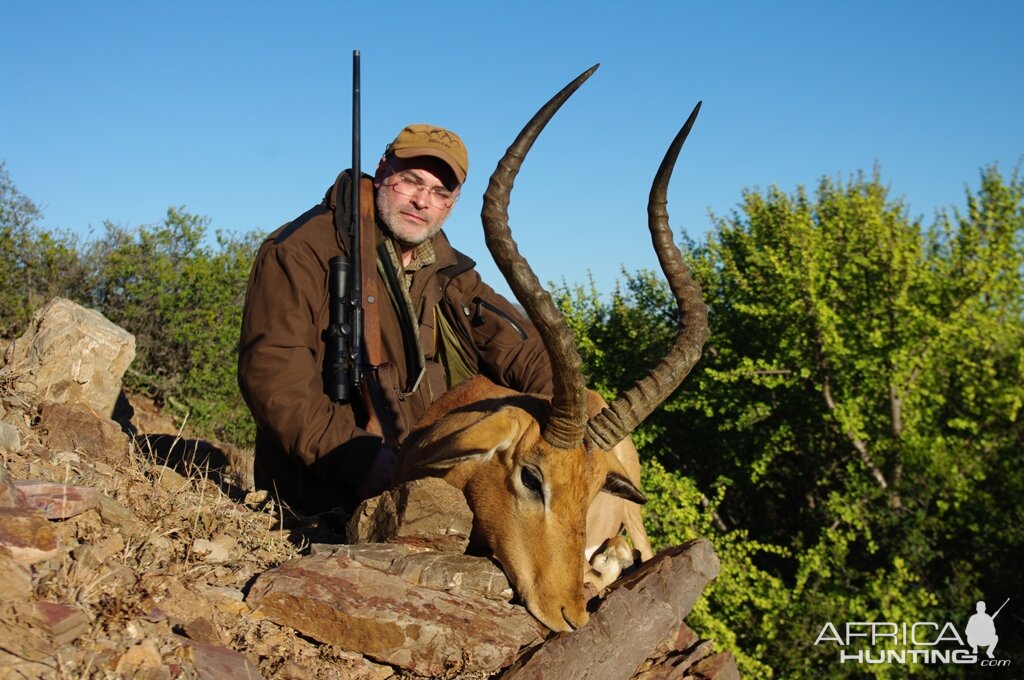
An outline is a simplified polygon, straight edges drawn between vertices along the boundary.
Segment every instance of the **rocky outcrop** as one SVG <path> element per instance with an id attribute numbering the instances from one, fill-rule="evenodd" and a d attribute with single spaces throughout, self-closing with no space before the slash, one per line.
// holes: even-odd
<path id="1" fill-rule="evenodd" d="M 579 631 L 551 636 L 521 607 L 508 603 L 513 591 L 499 568 L 489 559 L 461 554 L 466 544 L 457 541 L 452 552 L 440 551 L 464 517 L 462 498 L 450 498 L 452 488 L 437 478 L 407 483 L 361 506 L 349 524 L 349 539 L 368 538 L 390 542 L 341 546 L 313 546 L 312 555 L 295 559 L 259 576 L 246 599 L 256 612 L 322 642 L 343 647 L 378 662 L 433 678 L 459 673 L 503 673 L 502 678 L 601 678 L 738 677 L 731 655 L 712 655 L 712 646 L 682 624 L 706 585 L 718 575 L 720 565 L 709 542 L 701 539 L 660 553 L 592 602 L 595 610 L 588 625 Z M 471 524 L 456 533 L 468 535 Z"/>
<path id="2" fill-rule="evenodd" d="M 600 678 L 628 680 L 638 673 L 649 659 L 667 655 L 668 650 L 678 647 L 681 626 L 706 585 L 718 575 L 721 565 L 707 540 L 698 540 L 662 552 L 612 585 L 601 599 L 587 626 L 575 632 L 556 635 L 512 667 L 501 677 L 516 680 L 540 679 L 552 677 L 572 679 Z M 666 665 L 658 660 L 649 666 Z M 682 651 L 688 650 L 693 644 L 688 644 Z"/>
<path id="3" fill-rule="evenodd" d="M 328 555 L 300 557 L 258 577 L 247 599 L 257 612 L 320 641 L 362 654 L 377 662 L 395 666 L 432 678 L 456 672 L 494 671 L 512 663 L 520 649 L 542 641 L 542 627 L 522 608 L 487 596 L 493 593 L 475 592 L 461 575 L 478 571 L 490 572 L 493 580 L 501 580 L 488 560 L 459 555 L 463 560 L 436 559 L 424 564 L 419 573 L 430 573 L 431 585 L 423 585 L 410 578 L 417 570 L 379 569 L 372 564 L 381 559 L 380 548 L 371 544 L 350 547 Z M 395 562 L 402 562 L 415 549 L 404 546 L 386 546 Z M 370 560 L 359 561 L 364 553 L 371 553 Z M 477 563 L 457 565 L 458 561 Z"/>
<path id="4" fill-rule="evenodd" d="M 709 543 L 701 540 L 666 550 L 592 599 L 590 624 L 573 633 L 551 634 L 518 603 L 500 566 L 488 558 L 466 554 L 474 519 L 460 492 L 438 479 L 416 480 L 367 501 L 349 520 L 344 537 L 334 533 L 338 524 L 283 514 L 264 493 L 245 506 L 218 484 L 205 449 L 193 448 L 190 455 L 162 458 L 154 445 L 143 451 L 121 426 L 109 418 L 132 343 L 95 314 L 58 300 L 37 315 L 31 331 L 4 354 L 9 361 L 0 368 L 0 640 L 0 676 L 43 677 L 383 679 L 389 677 L 607 678 L 725 680 L 738 677 L 734 660 L 683 622 L 720 566 Z M 232 467 L 246 468 L 246 452 L 235 450 Z M 180 433 L 166 437 L 177 446 Z"/>

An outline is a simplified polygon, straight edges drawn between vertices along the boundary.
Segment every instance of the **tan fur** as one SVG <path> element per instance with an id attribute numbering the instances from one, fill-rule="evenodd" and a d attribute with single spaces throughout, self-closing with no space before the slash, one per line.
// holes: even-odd
<path id="1" fill-rule="evenodd" d="M 572 450 L 554 450 L 540 436 L 550 406 L 545 398 L 504 389 L 479 376 L 446 393 L 427 413 L 402 447 L 394 476 L 395 483 L 427 476 L 439 476 L 463 491 L 474 514 L 473 541 L 490 549 L 528 609 L 545 625 L 555 630 L 571 630 L 586 624 L 588 617 L 583 591 L 584 575 L 590 568 L 585 559 L 585 548 L 598 538 L 597 529 L 610 531 L 596 545 L 618 535 L 624 523 L 637 546 L 651 551 L 635 503 L 595 503 L 610 494 L 600 493 L 609 474 L 629 479 L 635 487 L 639 481 L 639 463 L 632 443 L 611 454 L 582 445 Z M 543 484 L 543 501 L 523 483 L 524 467 Z M 588 507 L 595 514 L 592 531 L 588 523 Z M 635 521 L 626 505 L 635 507 Z"/>

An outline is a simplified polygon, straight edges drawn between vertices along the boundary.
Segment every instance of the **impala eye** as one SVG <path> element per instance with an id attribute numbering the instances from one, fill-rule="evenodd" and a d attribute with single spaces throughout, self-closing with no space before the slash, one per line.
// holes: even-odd
<path id="1" fill-rule="evenodd" d="M 541 498 L 543 497 L 542 483 L 537 474 L 528 468 L 524 467 L 521 470 L 521 481 L 524 486 L 536 495 Z"/>

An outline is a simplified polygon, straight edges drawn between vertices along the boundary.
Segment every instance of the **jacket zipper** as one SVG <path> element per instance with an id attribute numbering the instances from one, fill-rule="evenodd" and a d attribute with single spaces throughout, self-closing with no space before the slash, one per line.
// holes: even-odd
<path id="1" fill-rule="evenodd" d="M 473 318 L 474 325 L 476 323 L 476 319 L 480 318 L 482 324 L 482 315 L 480 311 L 481 307 L 488 309 L 506 321 L 520 335 L 523 340 L 527 339 L 527 333 L 517 321 L 498 307 L 479 297 L 474 297 L 472 302 L 477 305 L 477 311 Z"/>

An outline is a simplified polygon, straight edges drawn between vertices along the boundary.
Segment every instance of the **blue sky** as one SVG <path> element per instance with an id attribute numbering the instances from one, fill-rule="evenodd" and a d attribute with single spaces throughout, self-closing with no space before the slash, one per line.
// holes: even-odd
<path id="1" fill-rule="evenodd" d="M 814 187 L 822 176 L 844 177 L 879 166 L 883 179 L 927 224 L 938 208 L 963 205 L 964 188 L 977 186 L 980 169 L 995 162 L 1008 174 L 1024 156 L 1023 2 L 519 2 L 489 3 L 329 2 L 61 2 L 0 0 L 0 156 L 18 189 L 44 208 L 44 226 L 100 235 L 105 219 L 129 227 L 160 222 L 170 205 L 209 217 L 212 230 L 268 232 L 311 207 L 350 159 L 351 53 L 362 52 L 363 167 L 370 171 L 386 143 L 408 122 L 429 122 L 454 129 L 470 150 L 470 177 L 446 230 L 457 246 L 478 261 L 484 278 L 506 292 L 483 244 L 479 218 L 481 196 L 499 156 L 540 104 L 577 74 L 598 61 L 602 67 L 556 117 L 535 146 L 516 183 L 509 223 L 542 281 L 585 282 L 590 271 L 601 291 L 610 290 L 622 271 L 656 267 L 645 228 L 646 194 L 663 150 L 698 99 L 703 110 L 679 162 L 668 200 L 673 227 L 701 241 L 712 226 L 709 212 L 725 217 L 737 206 L 743 189 Z"/>

